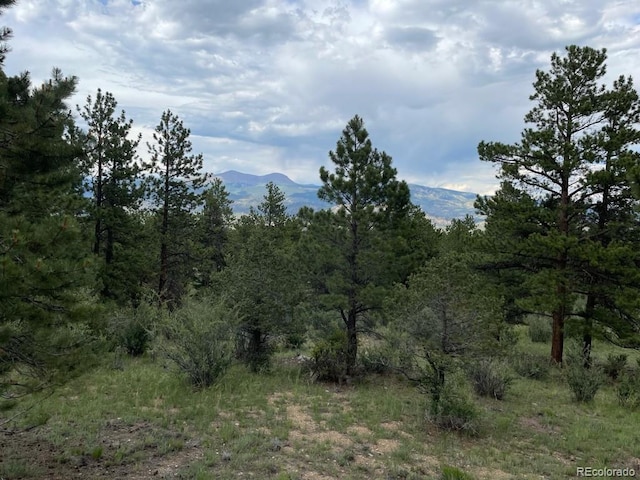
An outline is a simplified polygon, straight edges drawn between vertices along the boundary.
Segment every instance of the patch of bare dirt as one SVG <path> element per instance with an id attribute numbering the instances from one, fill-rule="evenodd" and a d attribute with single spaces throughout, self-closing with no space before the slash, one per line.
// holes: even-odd
<path id="1" fill-rule="evenodd" d="M 551 426 L 542 424 L 537 418 L 533 417 L 522 417 L 519 421 L 520 425 L 524 427 L 535 431 L 539 433 L 551 434 L 555 434 L 559 432 L 559 428 Z"/>
<path id="2" fill-rule="evenodd" d="M 390 453 L 396 450 L 400 447 L 400 443 L 398 440 L 384 439 L 379 439 L 373 448 L 375 452 L 385 455 Z"/>

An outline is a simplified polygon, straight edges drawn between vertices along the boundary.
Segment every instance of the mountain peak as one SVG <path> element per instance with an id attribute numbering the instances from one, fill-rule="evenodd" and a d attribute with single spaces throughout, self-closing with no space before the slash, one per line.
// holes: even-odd
<path id="1" fill-rule="evenodd" d="M 240 172 L 234 170 L 231 170 L 215 175 L 223 180 L 224 183 L 229 184 L 256 185 L 261 185 L 266 184 L 269 182 L 279 185 L 296 184 L 288 177 L 281 173 L 272 173 L 265 175 L 253 175 Z"/>

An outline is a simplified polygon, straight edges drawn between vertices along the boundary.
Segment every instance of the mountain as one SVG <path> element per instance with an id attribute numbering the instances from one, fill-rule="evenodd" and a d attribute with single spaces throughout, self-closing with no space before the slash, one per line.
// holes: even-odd
<path id="1" fill-rule="evenodd" d="M 317 197 L 319 186 L 298 184 L 282 173 L 274 173 L 260 176 L 243 173 L 232 170 L 215 175 L 221 178 L 229 194 L 229 198 L 233 201 L 232 207 L 236 216 L 248 213 L 250 207 L 255 207 L 263 201 L 263 197 L 266 193 L 265 186 L 270 181 L 277 185 L 286 195 L 286 205 L 290 214 L 296 214 L 301 207 L 306 206 L 317 210 L 332 207 L 328 203 L 321 200 Z M 478 223 L 482 223 L 482 219 L 476 216 L 473 204 L 476 198 L 476 194 L 414 184 L 410 184 L 411 198 L 437 226 L 443 226 L 449 223 L 454 218 L 461 219 L 468 215 L 473 216 Z"/>
<path id="2" fill-rule="evenodd" d="M 241 185 L 248 186 L 265 185 L 270 182 L 272 182 L 278 186 L 290 184 L 296 184 L 285 175 L 280 173 L 273 173 L 260 176 L 243 173 L 233 170 L 225 172 L 215 176 L 221 178 L 226 185 Z"/>

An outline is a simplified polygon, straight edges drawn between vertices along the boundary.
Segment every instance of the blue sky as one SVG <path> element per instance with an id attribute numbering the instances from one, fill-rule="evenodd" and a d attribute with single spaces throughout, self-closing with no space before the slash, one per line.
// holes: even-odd
<path id="1" fill-rule="evenodd" d="M 318 168 L 329 164 L 328 155 L 348 120 L 356 114 L 362 115 L 375 147 L 391 155 L 400 177 L 413 183 L 490 194 L 497 186 L 494 168 L 477 160 L 476 146 L 482 140 L 516 142 L 524 126 L 523 117 L 532 106 L 529 100 L 536 69 L 548 69 L 550 54 L 572 43 L 607 49 L 609 80 L 623 74 L 640 78 L 640 4 L 633 0 L 292 0 L 20 0 L 0 20 L 15 31 L 4 69 L 10 74 L 29 69 L 35 82 L 46 79 L 54 66 L 81 79 L 73 104 L 81 104 L 99 88 L 113 93 L 146 140 L 167 107 L 179 115 L 191 129 L 195 152 L 203 152 L 207 171 L 220 172 L 231 169 L 257 174 L 279 171 L 302 183 L 318 183 Z"/>

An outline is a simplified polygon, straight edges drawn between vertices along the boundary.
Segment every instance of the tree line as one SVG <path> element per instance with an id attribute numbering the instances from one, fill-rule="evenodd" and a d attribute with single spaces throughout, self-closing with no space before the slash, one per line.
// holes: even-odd
<path id="1" fill-rule="evenodd" d="M 118 308 L 136 312 L 149 307 L 175 313 L 195 298 L 217 304 L 211 311 L 230 322 L 235 340 L 235 354 L 256 372 L 268 367 L 275 337 L 308 338 L 311 325 L 319 332 L 313 352 L 319 376 L 349 378 L 361 371 L 362 336 L 383 335 L 394 347 L 394 365 L 403 365 L 402 354 L 413 352 L 430 376 L 433 395 L 441 394 L 453 358 L 498 355 L 513 339 L 508 328 L 534 314 L 546 317 L 552 326 L 551 361 L 562 365 L 566 335 L 580 336 L 584 366 L 590 366 L 593 337 L 631 348 L 639 347 L 640 242 L 638 225 L 639 130 L 640 103 L 631 78 L 621 76 L 609 86 L 604 84 L 606 51 L 570 45 L 562 55 L 553 54 L 549 71 L 536 71 L 532 109 L 525 117 L 526 126 L 518 143 L 480 142 L 479 159 L 497 164 L 502 185 L 495 195 L 477 198 L 476 209 L 487 218 L 482 230 L 468 217 L 439 230 L 410 199 L 409 185 L 399 180 L 390 155 L 374 147 L 361 116 L 349 120 L 319 173 L 319 196 L 334 206 L 328 210 L 287 212 L 284 193 L 273 183 L 266 185 L 264 200 L 246 215 L 236 218 L 224 183 L 203 171 L 203 155 L 193 153 L 189 130 L 174 112 L 165 110 L 147 147 L 148 161 L 139 158 L 141 137 L 132 135 L 133 124 L 111 93 L 99 90 L 74 110 L 68 103 L 79 81 L 55 69 L 49 82 L 34 87 L 28 73 L 10 76 L 0 73 L 0 395 L 15 395 L 70 376 L 89 354 L 86 344 L 112 334 L 108 320 Z M 3 62 L 10 29 L 1 33 Z M 0 0 L 0 10 L 14 2 Z"/>

